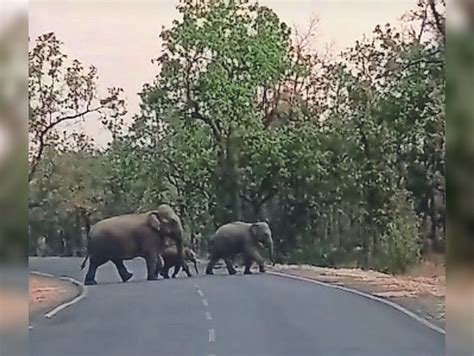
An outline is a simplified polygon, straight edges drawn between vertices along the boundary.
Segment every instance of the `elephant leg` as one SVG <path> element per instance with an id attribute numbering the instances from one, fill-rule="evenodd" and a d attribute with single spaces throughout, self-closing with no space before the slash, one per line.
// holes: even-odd
<path id="1" fill-rule="evenodd" d="M 160 273 L 163 277 L 165 279 L 169 279 L 169 267 L 165 265 L 161 271 Z"/>
<path id="2" fill-rule="evenodd" d="M 245 255 L 243 258 L 244 266 L 245 264 L 244 274 L 252 274 L 251 269 L 251 268 L 253 261 L 252 257 L 250 256 Z"/>
<path id="3" fill-rule="evenodd" d="M 259 267 L 259 272 L 264 273 L 265 271 L 264 260 L 260 254 L 257 250 L 252 250 L 251 252 L 250 250 L 250 255 L 251 259 L 257 263 Z"/>
<path id="4" fill-rule="evenodd" d="M 89 261 L 89 266 L 88 271 L 86 275 L 84 284 L 87 285 L 96 285 L 97 283 L 95 279 L 96 272 L 98 267 L 108 261 L 104 260 L 100 260 L 95 258 L 90 258 Z"/>
<path id="5" fill-rule="evenodd" d="M 191 277 L 192 275 L 186 262 L 184 262 L 184 263 L 175 269 L 175 274 L 177 274 L 176 270 L 177 271 L 179 272 L 179 271 L 181 268 L 181 266 L 188 277 Z"/>
<path id="6" fill-rule="evenodd" d="M 127 282 L 133 275 L 133 273 L 130 273 L 127 269 L 122 260 L 118 259 L 113 259 L 112 261 L 115 265 L 121 278 L 123 282 Z"/>
<path id="7" fill-rule="evenodd" d="M 176 278 L 176 277 L 181 269 L 181 264 L 176 264 L 174 267 L 174 271 L 172 277 L 172 278 Z"/>
<path id="8" fill-rule="evenodd" d="M 165 267 L 164 261 L 160 255 L 157 256 L 155 271 L 155 274 L 156 276 L 161 275 L 164 277 L 166 276 L 162 273 Z M 168 272 L 168 270 L 165 271 Z M 167 276 L 167 273 L 166 274 Z"/>
<path id="9" fill-rule="evenodd" d="M 206 275 L 212 275 L 213 273 L 213 268 L 215 264 L 219 261 L 220 257 L 211 256 L 211 258 L 206 268 Z"/>
<path id="10" fill-rule="evenodd" d="M 225 263 L 229 274 L 232 275 L 236 274 L 237 272 L 233 266 L 233 259 L 230 257 L 224 258 L 224 260 Z"/>
<path id="11" fill-rule="evenodd" d="M 158 278 L 156 271 L 157 273 L 157 262 L 158 258 L 156 254 L 151 254 L 145 257 L 147 270 L 147 280 L 157 280 Z"/>

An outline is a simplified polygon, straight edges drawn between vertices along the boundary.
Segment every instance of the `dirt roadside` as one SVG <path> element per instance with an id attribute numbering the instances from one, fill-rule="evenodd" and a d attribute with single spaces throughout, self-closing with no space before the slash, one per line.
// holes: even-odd
<path id="1" fill-rule="evenodd" d="M 440 327 L 445 328 L 446 321 L 445 311 L 446 280 L 443 266 L 428 263 L 404 275 L 392 275 L 370 270 L 366 271 L 355 268 L 328 268 L 305 265 L 274 265 L 273 271 L 304 277 L 351 288 L 390 300 L 404 307 Z"/>
<path id="2" fill-rule="evenodd" d="M 80 294 L 80 288 L 72 283 L 70 282 L 51 277 L 48 277 L 30 273 L 29 278 L 29 318 L 34 318 L 51 310 L 57 306 L 63 303 L 71 300 Z"/>

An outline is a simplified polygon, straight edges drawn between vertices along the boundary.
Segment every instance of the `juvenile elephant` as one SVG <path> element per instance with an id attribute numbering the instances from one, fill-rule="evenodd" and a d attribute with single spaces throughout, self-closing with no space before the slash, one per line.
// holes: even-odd
<path id="1" fill-rule="evenodd" d="M 233 266 L 233 261 L 238 254 L 242 254 L 245 267 L 244 274 L 251 274 L 250 269 L 253 261 L 257 262 L 260 272 L 265 272 L 264 263 L 263 259 L 257 250 L 257 245 L 262 244 L 270 249 L 270 257 L 273 261 L 273 243 L 271 230 L 267 222 L 246 223 L 238 221 L 226 224 L 220 227 L 213 236 L 210 242 L 210 259 L 206 269 L 206 274 L 213 274 L 213 266 L 222 258 L 226 265 L 229 274 L 235 274 L 236 270 Z"/>
<path id="2" fill-rule="evenodd" d="M 184 260 L 182 264 L 179 263 L 178 258 L 176 247 L 170 246 L 165 249 L 162 254 L 163 261 L 164 265 L 160 273 L 165 279 L 169 279 L 169 269 L 174 266 L 174 271 L 172 277 L 175 278 L 179 272 L 182 267 L 188 277 L 192 277 L 190 271 L 186 261 L 193 262 L 196 273 L 197 275 L 199 272 L 197 266 L 197 259 L 196 254 L 190 247 L 185 247 L 183 252 L 184 256 Z"/>
<path id="3" fill-rule="evenodd" d="M 129 280 L 133 274 L 128 271 L 122 261 L 138 257 L 142 257 L 146 260 L 147 280 L 157 280 L 159 271 L 162 267 L 162 261 L 160 255 L 164 249 L 166 237 L 175 241 L 178 261 L 183 259 L 183 231 L 180 219 L 170 206 L 163 204 L 155 210 L 137 214 L 130 214 L 113 217 L 100 221 L 91 227 L 86 218 L 86 229 L 88 237 L 88 249 L 86 257 L 81 266 L 82 270 L 89 257 L 89 269 L 85 278 L 85 285 L 96 284 L 95 277 L 97 268 L 110 260 L 114 263 L 123 282 Z"/>

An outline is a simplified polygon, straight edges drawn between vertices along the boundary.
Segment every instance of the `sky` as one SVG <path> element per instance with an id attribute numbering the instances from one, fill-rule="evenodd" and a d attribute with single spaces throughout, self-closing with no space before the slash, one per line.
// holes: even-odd
<path id="1" fill-rule="evenodd" d="M 169 27 L 174 19 L 179 15 L 175 8 L 177 0 L 30 0 L 29 13 L 29 33 L 31 40 L 46 32 L 54 32 L 64 43 L 64 51 L 71 58 L 77 58 L 84 64 L 97 66 L 99 73 L 99 88 L 104 89 L 111 86 L 122 87 L 125 92 L 130 117 L 138 111 L 139 101 L 137 94 L 144 84 L 152 81 L 157 72 L 156 66 L 151 63 L 151 59 L 158 57 L 160 45 L 158 36 L 162 26 Z M 323 51 L 328 44 L 332 44 L 335 54 L 351 45 L 365 34 L 369 35 L 377 24 L 394 23 L 399 21 L 401 15 L 415 6 L 416 0 L 260 0 L 259 3 L 270 7 L 289 25 L 305 29 L 312 16 L 318 17 L 319 21 L 314 47 Z M 98 141 L 107 140 L 108 134 L 106 130 L 93 120 L 83 124 L 83 129 Z"/>

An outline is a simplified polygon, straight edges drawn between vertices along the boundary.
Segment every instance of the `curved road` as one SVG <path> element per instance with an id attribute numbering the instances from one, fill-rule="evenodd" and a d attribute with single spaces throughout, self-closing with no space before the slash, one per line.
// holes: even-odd
<path id="1" fill-rule="evenodd" d="M 401 356 L 444 355 L 445 345 L 444 336 L 401 313 L 387 306 L 347 292 L 310 283 L 267 274 L 246 276 L 241 275 L 229 276 L 220 271 L 214 276 L 199 275 L 188 278 L 183 277 L 173 280 L 146 281 L 144 261 L 137 259 L 125 263 L 134 274 L 132 281 L 122 284 L 112 262 L 100 267 L 97 274 L 98 285 L 88 287 L 87 297 L 60 312 L 51 319 L 40 317 L 30 321 L 31 328 L 29 338 L 30 354 L 50 356 L 63 355 L 147 355 L 183 356 L 230 355 L 328 355 Z M 81 258 L 30 258 L 30 269 L 59 276 L 67 276 L 83 281 L 84 271 L 79 270 Z"/>

